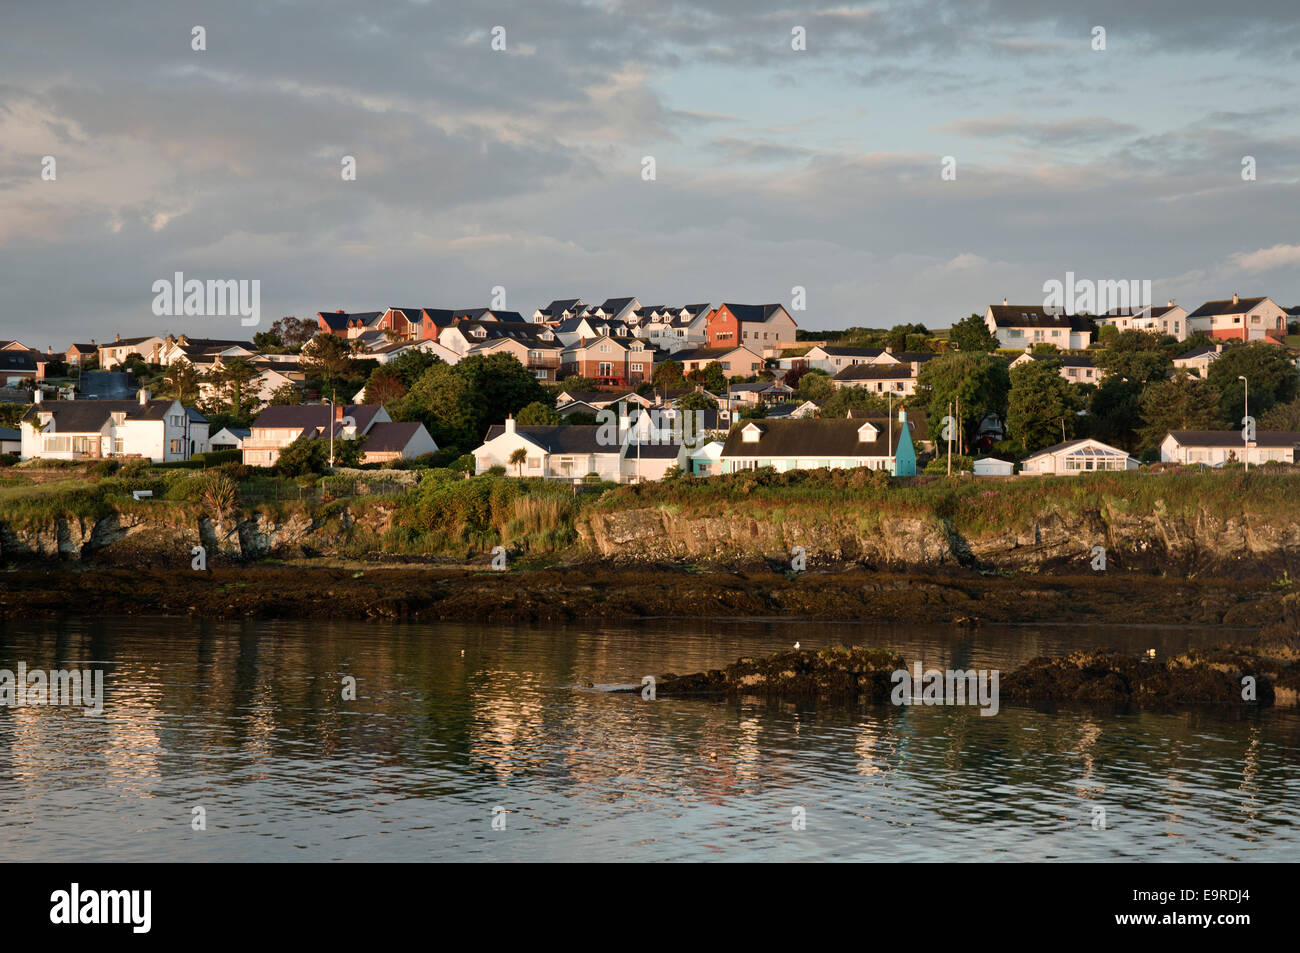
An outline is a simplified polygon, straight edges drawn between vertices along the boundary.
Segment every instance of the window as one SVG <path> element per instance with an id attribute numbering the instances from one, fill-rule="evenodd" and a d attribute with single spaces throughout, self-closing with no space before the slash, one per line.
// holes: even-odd
<path id="1" fill-rule="evenodd" d="M 174 439 L 169 442 L 170 446 L 170 453 L 181 453 L 181 441 L 178 439 Z"/>
<path id="2" fill-rule="evenodd" d="M 113 441 L 113 448 L 112 452 L 116 455 L 121 455 L 124 451 L 124 442 L 122 438 L 115 438 Z"/>
<path id="3" fill-rule="evenodd" d="M 637 363 L 631 364 L 631 371 L 634 373 L 641 373 L 643 370 L 643 364 Z"/>

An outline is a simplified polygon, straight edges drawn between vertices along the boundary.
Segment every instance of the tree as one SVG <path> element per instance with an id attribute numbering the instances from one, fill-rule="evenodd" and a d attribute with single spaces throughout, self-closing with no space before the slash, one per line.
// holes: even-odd
<path id="1" fill-rule="evenodd" d="M 1060 362 L 1052 360 L 1026 362 L 1009 370 L 1010 387 L 1007 404 L 1007 424 L 1010 435 L 1025 452 L 1032 452 L 1069 439 L 1075 431 L 1078 411 L 1082 402 L 1077 389 L 1059 375 Z"/>
<path id="2" fill-rule="evenodd" d="M 273 330 L 254 333 L 253 340 L 254 348 L 260 353 L 279 353 L 284 351 L 284 343 Z"/>
<path id="3" fill-rule="evenodd" d="M 997 339 L 988 329 L 984 316 L 972 312 L 970 316 L 955 323 L 950 329 L 949 338 L 959 351 L 990 353 L 997 348 Z"/>
<path id="4" fill-rule="evenodd" d="M 1101 326 L 1098 331 L 1096 340 L 1100 344 L 1109 346 L 1113 345 L 1120 332 L 1116 325 L 1107 323 Z"/>
<path id="5" fill-rule="evenodd" d="M 348 382 L 355 372 L 355 360 L 352 347 L 347 341 L 333 334 L 319 333 L 303 346 L 300 366 L 307 376 L 322 394 L 333 393 L 339 386 Z"/>
<path id="6" fill-rule="evenodd" d="M 1300 398 L 1286 403 L 1275 405 L 1259 417 L 1257 431 L 1273 431 L 1300 432 Z"/>
<path id="7" fill-rule="evenodd" d="M 402 377 L 401 370 L 390 363 L 380 365 L 372 371 L 366 385 L 364 397 L 365 403 L 372 405 L 377 404 L 386 406 L 400 399 L 408 391 L 408 386 Z"/>
<path id="8" fill-rule="evenodd" d="M 800 379 L 796 388 L 796 397 L 806 401 L 810 400 L 819 403 L 831 397 L 836 390 L 829 375 L 819 369 L 809 369 Z"/>
<path id="9" fill-rule="evenodd" d="M 884 417 L 890 413 L 890 403 L 885 397 L 868 391 L 864 388 L 846 387 L 837 390 L 821 404 L 817 415 L 822 418 L 843 418 L 851 409 L 875 416 Z"/>
<path id="10" fill-rule="evenodd" d="M 292 383 L 286 383 L 277 388 L 270 396 L 269 404 L 273 406 L 295 406 L 301 403 L 302 394 L 298 386 Z"/>
<path id="11" fill-rule="evenodd" d="M 292 477 L 302 476 L 322 472 L 326 466 L 327 458 L 326 442 L 319 439 L 302 436 L 281 449 L 273 469 L 280 475 Z"/>
<path id="12" fill-rule="evenodd" d="M 1190 375 L 1182 369 L 1169 380 L 1151 384 L 1142 393 L 1140 403 L 1142 426 L 1140 432 L 1142 449 L 1157 447 L 1171 430 L 1192 429 L 1219 429 L 1221 425 L 1218 412 L 1219 396 L 1214 385 Z"/>
<path id="13" fill-rule="evenodd" d="M 564 418 L 547 403 L 542 401 L 534 401 L 521 409 L 517 415 L 517 424 L 522 425 L 558 425 L 564 423 Z"/>
<path id="14" fill-rule="evenodd" d="M 169 366 L 163 376 L 160 389 L 160 395 L 179 400 L 183 405 L 194 406 L 199 398 L 199 373 L 188 360 L 178 360 Z"/>
<path id="15" fill-rule="evenodd" d="M 260 405 L 260 401 L 252 385 L 261 373 L 244 358 L 238 357 L 216 363 L 206 378 L 211 387 L 212 395 L 207 405 L 215 413 L 225 412 L 241 420 L 248 420 Z"/>
<path id="16" fill-rule="evenodd" d="M 656 388 L 666 389 L 684 386 L 685 380 L 683 373 L 682 364 L 670 358 L 665 360 L 656 366 L 653 373 L 653 382 Z"/>
<path id="17" fill-rule="evenodd" d="M 531 371 L 510 354 L 499 352 L 486 356 L 474 355 L 461 360 L 452 370 L 463 378 L 482 398 L 481 408 L 482 416 L 476 424 L 481 437 L 489 425 L 503 422 L 508 415 L 515 414 L 530 403 L 539 402 L 552 406 L 553 400 Z"/>
<path id="18" fill-rule="evenodd" d="M 886 344 L 895 351 L 905 351 L 909 349 L 909 336 L 921 335 L 920 347 L 924 347 L 924 340 L 930 334 L 924 324 L 916 323 L 905 323 L 893 326 L 885 335 Z"/>
<path id="19" fill-rule="evenodd" d="M 1168 376 L 1173 367 L 1171 357 L 1164 349 L 1164 341 L 1161 336 L 1141 330 L 1128 330 L 1119 333 L 1108 348 L 1096 352 L 1095 361 L 1098 367 L 1109 373 L 1144 385 L 1153 380 L 1161 380 Z"/>
<path id="20" fill-rule="evenodd" d="M 698 369 L 687 375 L 687 380 L 693 383 L 702 384 L 710 391 L 714 393 L 725 393 L 728 386 L 727 377 L 719 362 L 708 362 L 703 369 Z"/>
<path id="21" fill-rule="evenodd" d="M 1143 389 L 1140 383 L 1111 375 L 1104 378 L 1091 397 L 1089 405 L 1089 434 L 1099 440 L 1132 451 L 1137 449 L 1137 433 L 1142 424 L 1140 405 Z"/>
<path id="22" fill-rule="evenodd" d="M 683 410 L 717 410 L 717 402 L 707 394 L 699 391 L 692 391 L 683 395 L 678 401 L 679 408 Z"/>
<path id="23" fill-rule="evenodd" d="M 509 463 L 516 466 L 517 476 L 522 477 L 522 467 L 527 458 L 527 450 L 521 447 L 514 450 L 509 457 Z"/>
<path id="24" fill-rule="evenodd" d="M 482 395 L 451 365 L 439 363 L 427 369 L 409 390 L 389 411 L 395 420 L 423 422 L 440 448 L 454 446 L 463 450 L 477 446 L 481 435 L 479 428 L 484 412 Z"/>
<path id="25" fill-rule="evenodd" d="M 1242 346 L 1229 347 L 1208 367 L 1207 380 L 1218 389 L 1220 415 L 1233 427 L 1237 427 L 1245 414 L 1245 385 L 1237 377 L 1244 375 L 1248 379 L 1250 413 L 1256 417 L 1277 404 L 1289 402 L 1297 396 L 1296 368 L 1284 349 L 1273 344 L 1255 343 Z"/>
<path id="26" fill-rule="evenodd" d="M 951 413 L 958 417 L 958 435 L 959 450 L 966 446 L 968 435 L 972 434 L 986 415 L 992 413 L 1001 416 L 1007 405 L 1010 381 L 1007 362 L 990 354 L 959 351 L 939 356 L 924 363 L 919 370 L 913 401 L 926 408 L 929 420 L 938 422 Z"/>
<path id="27" fill-rule="evenodd" d="M 318 322 L 308 319 L 302 319 L 292 316 L 285 316 L 272 323 L 271 333 L 275 335 L 284 347 L 291 349 L 299 349 L 314 337 L 318 330 Z"/>

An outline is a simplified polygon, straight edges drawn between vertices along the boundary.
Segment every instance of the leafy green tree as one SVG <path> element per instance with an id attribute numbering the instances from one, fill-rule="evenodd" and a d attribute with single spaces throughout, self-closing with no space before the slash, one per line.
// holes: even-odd
<path id="1" fill-rule="evenodd" d="M 477 426 L 481 438 L 489 425 L 503 422 L 509 414 L 516 414 L 529 403 L 538 402 L 553 406 L 551 396 L 540 384 L 533 373 L 510 354 L 499 352 L 487 356 L 477 355 L 467 357 L 454 366 L 454 372 L 465 380 L 482 398 L 482 416 Z"/>
<path id="2" fill-rule="evenodd" d="M 822 418 L 844 418 L 850 410 L 863 412 L 871 416 L 886 417 L 890 412 L 890 401 L 885 397 L 868 391 L 864 388 L 844 387 L 837 390 L 820 405 L 818 416 Z M 900 401 L 896 400 L 894 404 L 895 410 Z"/>
<path id="3" fill-rule="evenodd" d="M 1276 404 L 1289 402 L 1297 396 L 1297 378 L 1295 365 L 1284 349 L 1273 344 L 1256 343 L 1228 348 L 1208 367 L 1207 380 L 1218 389 L 1220 415 L 1233 427 L 1237 427 L 1245 414 L 1245 385 L 1237 377 L 1244 375 L 1248 380 L 1250 413 L 1257 418 Z"/>
<path id="4" fill-rule="evenodd" d="M 303 346 L 300 366 L 312 384 L 323 394 L 333 394 L 341 388 L 345 389 L 356 373 L 354 350 L 349 342 L 333 334 L 319 333 Z"/>
<path id="5" fill-rule="evenodd" d="M 717 402 L 707 394 L 697 391 L 692 391 L 683 395 L 678 401 L 679 408 L 683 410 L 717 410 Z"/>
<path id="6" fill-rule="evenodd" d="M 835 388 L 829 375 L 819 369 L 810 369 L 801 377 L 795 390 L 796 397 L 801 400 L 809 400 L 820 403 L 835 394 Z"/>
<path id="7" fill-rule="evenodd" d="M 269 404 L 275 406 L 295 406 L 301 403 L 302 394 L 298 386 L 292 383 L 286 383 L 277 388 L 271 395 Z"/>
<path id="8" fill-rule="evenodd" d="M 1142 426 L 1140 430 L 1140 444 L 1143 449 L 1158 447 L 1170 430 L 1184 430 L 1221 429 L 1222 423 L 1219 419 L 1219 395 L 1215 386 L 1180 370 L 1169 380 L 1152 383 L 1141 393 L 1140 404 Z"/>
<path id="9" fill-rule="evenodd" d="M 407 391 L 409 386 L 403 378 L 401 369 L 394 366 L 395 362 L 379 365 L 371 373 L 367 381 L 364 397 L 365 403 L 369 405 L 377 404 L 386 406 L 399 400 Z"/>
<path id="10" fill-rule="evenodd" d="M 728 379 L 722 368 L 720 362 L 708 362 L 704 368 L 693 371 L 687 375 L 687 380 L 693 383 L 703 384 L 708 390 L 714 393 L 725 393 L 728 386 Z"/>
<path id="11" fill-rule="evenodd" d="M 542 401 L 534 401 L 521 409 L 517 416 L 517 423 L 521 425 L 558 425 L 564 423 L 564 418 L 547 403 Z"/>
<path id="12" fill-rule="evenodd" d="M 1113 345 L 1120 332 L 1117 326 L 1110 324 L 1104 324 L 1099 327 L 1097 334 L 1096 341 L 1101 344 L 1108 346 Z"/>
<path id="13" fill-rule="evenodd" d="M 893 326 L 885 335 L 886 344 L 895 351 L 902 351 L 909 350 L 908 339 L 910 335 L 921 335 L 924 339 L 930 335 L 924 324 L 916 323 L 904 323 Z"/>
<path id="14" fill-rule="evenodd" d="M 954 323 L 950 330 L 949 339 L 959 351 L 990 353 L 997 348 L 996 338 L 988 329 L 984 316 L 972 312 L 970 316 Z"/>
<path id="15" fill-rule="evenodd" d="M 270 331 L 281 343 L 283 347 L 292 350 L 299 349 L 314 337 L 318 330 L 318 324 L 315 320 L 298 318 L 293 316 L 285 316 L 273 322 Z"/>
<path id="16" fill-rule="evenodd" d="M 1076 388 L 1059 375 L 1060 362 L 1052 360 L 1026 362 L 1009 370 L 1010 388 L 1007 404 L 1007 424 L 1010 435 L 1024 452 L 1032 452 L 1068 439 L 1074 434 L 1082 399 Z"/>
<path id="17" fill-rule="evenodd" d="M 485 413 L 483 397 L 463 375 L 457 374 L 453 366 L 443 363 L 438 363 L 427 369 L 404 396 L 396 402 L 389 412 L 395 420 L 423 422 L 439 447 L 453 445 L 462 449 L 477 447 L 481 435 L 479 427 Z"/>
<path id="18" fill-rule="evenodd" d="M 390 369 L 395 372 L 405 388 L 409 389 L 426 369 L 442 362 L 436 355 L 423 351 L 414 349 L 405 351 L 382 366 Z"/>
<path id="19" fill-rule="evenodd" d="M 163 376 L 160 391 L 161 395 L 179 400 L 185 406 L 194 406 L 198 403 L 200 374 L 188 360 L 178 360 L 169 366 Z"/>
<path id="20" fill-rule="evenodd" d="M 281 449 L 274 467 L 275 472 L 284 476 L 294 477 L 320 473 L 325 469 L 328 453 L 326 442 L 315 438 L 300 437 Z"/>
<path id="21" fill-rule="evenodd" d="M 655 367 L 653 374 L 653 383 L 657 389 L 676 388 L 684 386 L 685 380 L 682 365 L 678 362 L 670 358 L 663 361 Z"/>
<path id="22" fill-rule="evenodd" d="M 261 404 L 253 385 L 261 373 L 244 358 L 237 357 L 229 360 L 224 360 L 214 366 L 207 376 L 213 394 L 205 406 L 205 414 L 209 408 L 214 413 L 227 413 L 241 420 L 249 420 Z"/>
<path id="23" fill-rule="evenodd" d="M 1258 417 L 1258 431 L 1273 431 L 1300 432 L 1300 398 L 1289 402 L 1275 405 Z"/>
<path id="24" fill-rule="evenodd" d="M 273 329 L 255 333 L 253 339 L 254 348 L 260 353 L 281 353 L 285 350 L 283 342 Z"/>
<path id="25" fill-rule="evenodd" d="M 1163 349 L 1164 340 L 1159 336 L 1142 330 L 1127 330 L 1117 334 L 1108 348 L 1096 352 L 1094 359 L 1098 367 L 1107 372 L 1143 385 L 1150 381 L 1164 379 L 1173 369 L 1171 356 Z"/>
<path id="26" fill-rule="evenodd" d="M 911 401 L 924 407 L 934 427 L 949 413 L 957 414 L 959 401 L 959 445 L 964 449 L 968 443 L 968 439 L 983 418 L 990 413 L 1002 415 L 1007 405 L 1010 382 L 1007 362 L 990 354 L 959 351 L 941 355 L 922 364 L 918 374 L 915 394 Z"/>
<path id="27" fill-rule="evenodd" d="M 1137 450 L 1138 431 L 1142 424 L 1140 402 L 1144 388 L 1137 382 L 1112 375 L 1104 378 L 1092 395 L 1089 404 L 1089 434 L 1100 441 L 1131 451 Z"/>

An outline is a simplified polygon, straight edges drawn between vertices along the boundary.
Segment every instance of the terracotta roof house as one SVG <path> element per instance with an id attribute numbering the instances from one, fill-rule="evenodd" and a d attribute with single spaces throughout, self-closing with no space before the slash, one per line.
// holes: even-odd
<path id="1" fill-rule="evenodd" d="M 1216 431 L 1175 430 L 1169 433 L 1160 444 L 1161 461 L 1188 464 L 1203 464 L 1216 467 L 1226 463 L 1245 462 L 1249 453 L 1248 463 L 1254 465 L 1270 462 L 1295 463 L 1297 459 L 1297 449 L 1300 445 L 1300 433 L 1280 431 L 1258 431 L 1247 452 L 1242 430 Z"/>

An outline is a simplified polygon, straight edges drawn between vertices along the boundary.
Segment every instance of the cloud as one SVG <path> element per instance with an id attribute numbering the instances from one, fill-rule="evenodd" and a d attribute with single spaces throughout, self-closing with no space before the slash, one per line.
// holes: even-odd
<path id="1" fill-rule="evenodd" d="M 1282 268 L 1294 267 L 1300 265 L 1300 245 L 1290 244 L 1278 244 L 1268 248 L 1264 248 L 1251 252 L 1238 252 L 1231 255 L 1229 259 L 1232 266 L 1239 270 L 1249 273 L 1257 273 Z"/>

